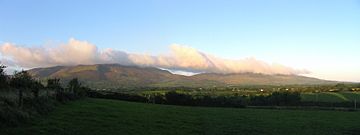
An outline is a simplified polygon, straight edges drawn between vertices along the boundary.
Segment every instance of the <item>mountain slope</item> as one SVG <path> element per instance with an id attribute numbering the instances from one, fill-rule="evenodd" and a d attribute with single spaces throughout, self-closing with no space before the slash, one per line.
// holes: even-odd
<path id="1" fill-rule="evenodd" d="M 204 74 L 199 74 L 192 77 L 201 80 L 211 80 L 221 82 L 230 85 L 240 85 L 238 84 L 245 85 L 278 85 L 299 84 L 319 84 L 332 83 L 334 82 L 319 79 L 302 76 L 292 75 L 270 75 L 251 73 L 230 74 L 220 74 L 208 73 Z"/>
<path id="2" fill-rule="evenodd" d="M 168 81 L 174 81 L 181 78 L 182 76 L 173 75 L 169 72 L 164 70 L 160 70 L 156 68 L 147 68 L 128 66 L 123 66 L 115 64 L 103 64 L 99 65 L 88 65 L 70 66 L 43 68 L 38 68 L 29 70 L 30 74 L 36 77 L 41 79 L 52 78 L 60 78 L 65 81 L 69 80 L 76 77 L 83 81 L 87 85 L 95 87 L 111 87 L 113 88 L 120 87 L 150 86 L 155 83 L 165 83 Z"/>
<path id="3" fill-rule="evenodd" d="M 124 66 L 116 64 L 99 64 L 95 65 L 64 66 L 48 67 L 50 68 L 37 68 L 29 70 L 30 74 L 37 78 L 43 79 L 52 78 L 61 78 L 64 82 L 76 77 L 83 81 L 84 84 L 95 88 L 109 88 L 132 87 L 145 87 L 149 86 L 156 87 L 174 87 L 178 86 L 195 87 L 210 87 L 217 86 L 240 85 L 279 85 L 302 84 L 321 84 L 332 83 L 334 82 L 301 76 L 291 75 L 269 75 L 250 73 L 228 74 L 205 73 L 192 76 L 185 76 L 173 74 L 168 71 L 156 68 L 129 66 Z"/>

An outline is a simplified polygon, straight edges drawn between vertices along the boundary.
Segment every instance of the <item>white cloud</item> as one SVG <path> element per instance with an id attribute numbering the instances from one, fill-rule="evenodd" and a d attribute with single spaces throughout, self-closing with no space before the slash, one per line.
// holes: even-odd
<path id="1" fill-rule="evenodd" d="M 237 73 L 248 72 L 270 74 L 303 74 L 308 72 L 305 70 L 298 70 L 278 64 L 269 64 L 254 58 L 247 58 L 239 60 L 233 60 L 225 59 L 201 52 L 196 49 L 191 47 L 174 44 L 170 46 L 170 55 L 162 55 L 154 56 L 146 54 L 127 53 L 122 51 L 114 50 L 110 49 L 100 50 L 94 45 L 88 42 L 74 39 L 70 39 L 68 43 L 59 45 L 55 47 L 35 47 L 29 48 L 10 43 L 5 43 L 0 46 L 0 52 L 3 58 L 2 59 L 14 64 L 25 68 L 42 67 L 61 65 L 97 64 L 110 63 L 116 63 L 124 65 L 131 65 L 156 67 L 179 71 L 196 72 L 228 73 Z"/>

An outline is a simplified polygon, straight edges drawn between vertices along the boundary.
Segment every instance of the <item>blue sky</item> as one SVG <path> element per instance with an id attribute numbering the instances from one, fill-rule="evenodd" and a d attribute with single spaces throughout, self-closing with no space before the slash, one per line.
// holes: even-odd
<path id="1" fill-rule="evenodd" d="M 307 75 L 325 79 L 353 81 L 360 81 L 360 52 L 360 0 L 272 0 L 225 0 L 127 0 L 76 1 L 70 0 L 55 1 L 35 0 L 0 0 L 0 44 L 9 42 L 28 47 L 38 46 L 50 43 L 66 42 L 71 38 L 88 41 L 100 48 L 111 48 L 128 52 L 159 54 L 167 52 L 169 45 L 175 43 L 189 46 L 210 54 L 229 59 L 239 59 L 251 57 L 270 63 L 278 63 L 295 68 L 306 69 L 313 73 Z"/>

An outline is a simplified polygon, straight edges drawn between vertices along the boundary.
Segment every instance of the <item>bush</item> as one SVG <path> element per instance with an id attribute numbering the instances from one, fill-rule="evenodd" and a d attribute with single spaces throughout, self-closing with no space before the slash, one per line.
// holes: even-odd
<path id="1" fill-rule="evenodd" d="M 165 94 L 166 103 L 168 104 L 179 105 L 191 105 L 195 104 L 192 102 L 194 101 L 190 95 L 189 95 L 178 93 L 175 91 L 170 91 Z"/>
<path id="2" fill-rule="evenodd" d="M 245 96 L 223 96 L 213 97 L 207 96 L 197 97 L 195 102 L 198 106 L 202 106 L 219 107 L 245 107 L 247 103 L 246 98 Z"/>
<path id="3" fill-rule="evenodd" d="M 262 95 L 256 96 L 251 96 L 250 99 L 250 105 L 261 106 L 288 106 L 299 105 L 301 102 L 301 97 L 299 92 L 273 92 L 273 93 L 267 96 Z"/>
<path id="4" fill-rule="evenodd" d="M 92 91 L 87 91 L 87 96 L 95 98 L 100 98 L 111 99 L 115 99 L 128 101 L 141 102 L 147 102 L 149 101 L 146 97 L 138 95 L 132 94 L 119 93 L 113 92 L 108 92 Z"/>
<path id="5" fill-rule="evenodd" d="M 60 83 L 60 79 L 48 79 L 47 84 L 46 90 L 51 90 L 55 90 L 55 95 L 49 95 L 47 91 L 47 94 L 42 96 L 40 95 L 40 91 L 45 88 L 41 82 L 32 78 L 32 76 L 26 71 L 17 72 L 11 77 L 5 74 L 4 69 L 7 67 L 0 64 L 0 88 L 1 92 L 6 93 L 6 94 L 0 95 L 0 126 L 15 126 L 20 124 L 36 116 L 43 115 L 53 110 L 58 101 L 63 102 L 80 98 L 81 97 L 86 96 L 86 91 L 90 89 L 82 86 L 76 78 L 71 81 L 68 86 L 71 92 L 65 92 Z M 5 95 L 7 94 L 12 95 L 17 95 L 15 96 L 11 96 Z M 29 96 L 31 92 L 32 96 Z"/>
<path id="6" fill-rule="evenodd" d="M 17 126 L 30 120 L 33 119 L 38 116 L 46 114 L 53 110 L 56 105 L 57 104 L 55 100 L 51 98 L 42 97 L 36 98 L 35 98 L 28 97 L 23 99 L 23 106 L 19 107 L 15 105 L 17 104 L 9 100 L 2 98 L 1 99 L 0 104 L 1 102 L 0 111 L 0 127 Z"/>
<path id="7" fill-rule="evenodd" d="M 29 119 L 31 117 L 28 114 L 19 108 L 15 107 L 12 107 L 8 105 L 4 105 L 0 106 L 0 127 L 11 126 L 17 126 Z"/>
<path id="8" fill-rule="evenodd" d="M 54 99 L 50 99 L 45 97 L 40 97 L 38 98 L 34 98 L 36 99 L 30 98 L 24 98 L 24 109 L 26 110 L 33 115 L 41 115 L 49 113 L 50 111 L 54 109 L 57 104 L 57 103 Z"/>
<path id="9" fill-rule="evenodd" d="M 159 95 L 158 94 L 154 95 L 154 103 L 159 104 L 165 104 L 166 102 L 166 100 L 164 96 L 163 95 Z"/>

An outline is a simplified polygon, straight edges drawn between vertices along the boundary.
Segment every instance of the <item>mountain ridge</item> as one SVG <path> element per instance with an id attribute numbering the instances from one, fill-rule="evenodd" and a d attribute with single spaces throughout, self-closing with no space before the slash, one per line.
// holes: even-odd
<path id="1" fill-rule="evenodd" d="M 335 83 L 335 81 L 330 81 L 314 78 L 296 75 L 271 75 L 256 73 L 233 73 L 229 74 L 213 73 L 203 73 L 190 76 L 185 76 L 172 73 L 166 70 L 153 67 L 126 66 L 117 64 L 96 64 L 92 65 L 62 66 L 47 67 L 45 68 L 36 68 L 28 70 L 30 74 L 39 79 L 55 78 L 59 78 L 65 81 L 67 81 L 73 78 L 78 78 L 86 85 L 95 88 L 101 88 L 105 87 L 110 88 L 135 87 L 177 87 L 181 86 L 186 87 L 201 87 L 226 86 L 233 85 L 231 86 L 252 85 L 307 85 L 328 84 Z"/>

